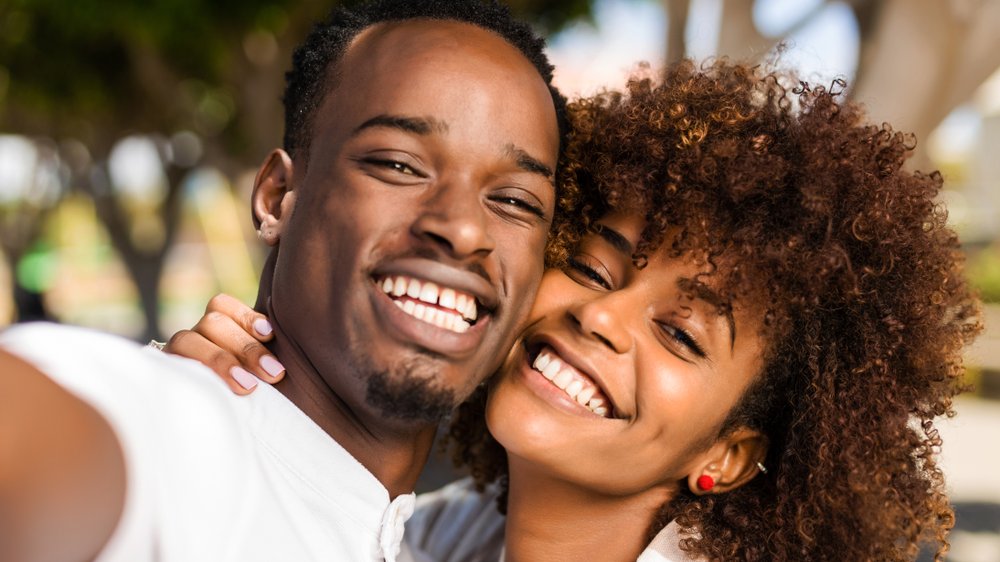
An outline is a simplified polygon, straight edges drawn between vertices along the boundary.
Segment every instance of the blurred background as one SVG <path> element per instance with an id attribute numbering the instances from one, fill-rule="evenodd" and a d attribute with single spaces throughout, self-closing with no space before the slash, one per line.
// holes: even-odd
<path id="1" fill-rule="evenodd" d="M 254 234 L 248 202 L 254 170 L 270 149 L 280 145 L 282 130 L 281 92 L 292 49 L 335 2 L 330 0 L 3 0 L 0 7 L 0 324 L 45 319 L 95 327 L 142 341 L 163 337 L 195 323 L 211 295 L 224 291 L 252 303 L 265 250 Z M 950 561 L 1000 562 L 1000 306 L 1000 212 L 1000 0 L 509 0 L 511 7 L 547 35 L 558 86 L 571 97 L 621 85 L 640 60 L 655 68 L 684 56 L 750 58 L 798 69 L 809 82 L 828 86 L 836 77 L 848 80 L 848 94 L 867 105 L 871 119 L 917 135 L 913 168 L 942 170 L 947 182 L 941 201 L 963 239 L 971 278 L 986 302 L 987 332 L 969 353 L 968 378 L 977 391 L 957 401 L 958 417 L 943 422 L 943 458 L 958 516 Z M 446 471 L 424 479 L 426 488 L 447 477 Z"/>

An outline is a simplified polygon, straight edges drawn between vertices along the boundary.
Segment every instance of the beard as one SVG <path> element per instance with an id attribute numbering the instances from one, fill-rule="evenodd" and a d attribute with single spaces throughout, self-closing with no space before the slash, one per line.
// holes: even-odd
<path id="1" fill-rule="evenodd" d="M 417 358 L 399 363 L 386 370 L 367 369 L 354 371 L 367 378 L 366 403 L 378 409 L 386 418 L 409 422 L 436 424 L 447 418 L 459 404 L 460 400 L 455 391 L 441 386 L 437 381 L 435 369 Z"/>

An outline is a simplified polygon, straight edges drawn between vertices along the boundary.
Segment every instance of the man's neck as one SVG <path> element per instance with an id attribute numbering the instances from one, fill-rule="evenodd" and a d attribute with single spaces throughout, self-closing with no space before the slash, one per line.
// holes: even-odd
<path id="1" fill-rule="evenodd" d="M 435 435 L 435 426 L 408 424 L 388 419 L 380 412 L 364 403 L 364 397 L 341 397 L 325 380 L 297 346 L 276 328 L 274 341 L 268 346 L 286 368 L 286 376 L 274 386 L 373 474 L 387 489 L 391 498 L 411 492 L 427 460 Z"/>
<path id="2" fill-rule="evenodd" d="M 538 560 L 596 560 L 633 562 L 646 547 L 648 530 L 658 510 L 672 496 L 668 490 L 650 490 L 645 493 L 627 497 L 601 495 L 540 473 L 512 458 L 505 536 L 505 562 L 520 562 Z"/>

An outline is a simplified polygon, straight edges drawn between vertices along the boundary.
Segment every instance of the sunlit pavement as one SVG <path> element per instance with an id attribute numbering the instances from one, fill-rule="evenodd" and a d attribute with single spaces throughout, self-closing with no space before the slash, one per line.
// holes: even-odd
<path id="1" fill-rule="evenodd" d="M 952 546 L 948 556 L 949 562 L 1000 562 L 1000 306 L 988 305 L 984 311 L 986 330 L 977 340 L 967 355 L 967 364 L 976 366 L 981 372 L 975 383 L 978 396 L 963 396 L 954 403 L 958 416 L 939 423 L 943 444 L 941 455 L 951 498 L 956 510 L 956 526 L 951 538 Z"/>
<path id="2" fill-rule="evenodd" d="M 1000 562 L 1000 400 L 963 396 L 954 403 L 958 416 L 939 424 L 943 445 L 941 455 L 942 466 L 945 472 L 951 499 L 956 509 L 956 527 L 951 536 L 951 549 L 947 559 L 952 562 Z"/>

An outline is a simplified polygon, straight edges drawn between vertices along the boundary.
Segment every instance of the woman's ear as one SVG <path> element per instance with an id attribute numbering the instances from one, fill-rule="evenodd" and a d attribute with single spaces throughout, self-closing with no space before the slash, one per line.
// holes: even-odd
<path id="1" fill-rule="evenodd" d="M 252 197 L 253 218 L 258 230 L 258 237 L 270 246 L 275 246 L 278 242 L 285 226 L 290 218 L 294 205 L 297 192 L 293 190 L 293 180 L 294 166 L 291 158 L 284 150 L 276 149 L 269 154 L 260 168 L 255 179 Z"/>
<path id="2" fill-rule="evenodd" d="M 688 475 L 688 488 L 697 495 L 729 492 L 747 483 L 762 471 L 763 462 L 767 455 L 769 443 L 767 437 L 758 431 L 747 428 L 740 428 L 715 442 L 701 457 L 696 469 Z"/>

